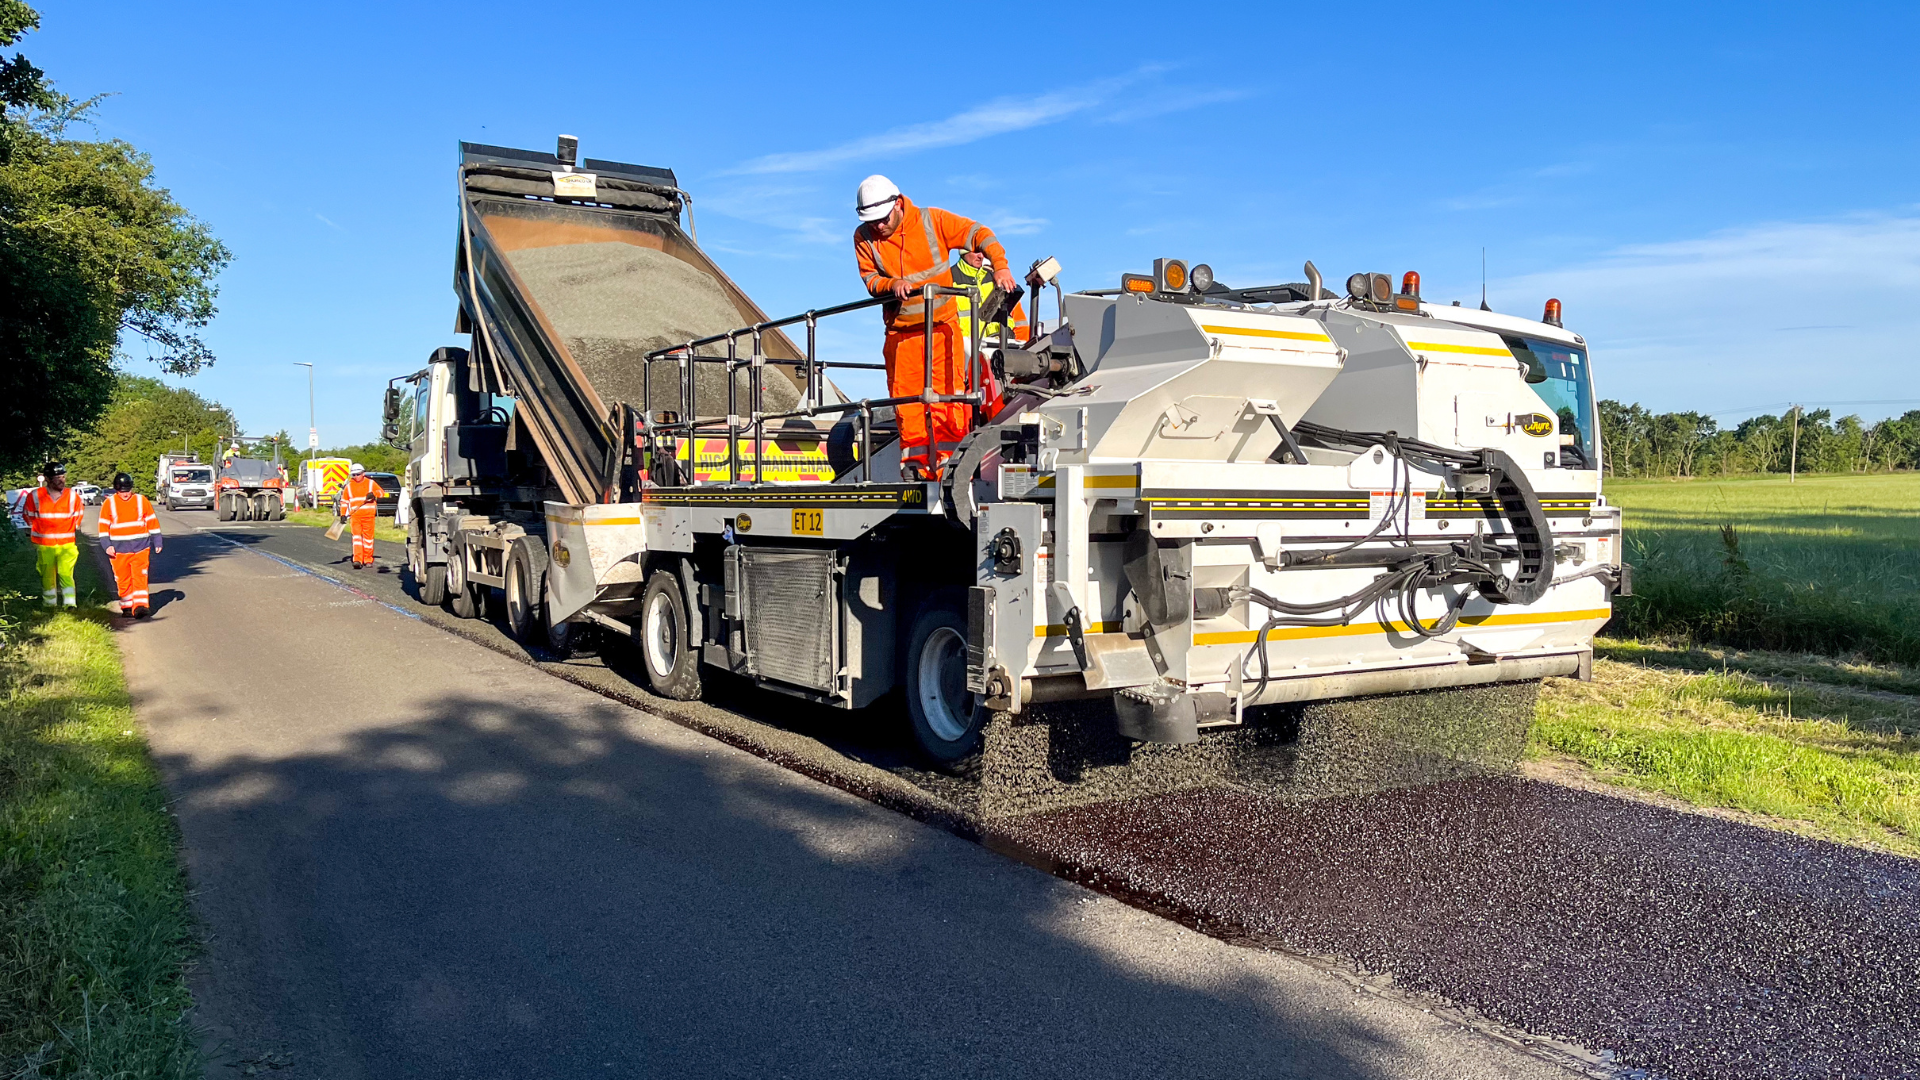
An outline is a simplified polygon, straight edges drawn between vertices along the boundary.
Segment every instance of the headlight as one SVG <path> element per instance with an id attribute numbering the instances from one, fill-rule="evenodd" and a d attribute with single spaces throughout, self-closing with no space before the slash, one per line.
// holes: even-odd
<path id="1" fill-rule="evenodd" d="M 1204 263 L 1195 265 L 1191 270 L 1190 277 L 1192 286 L 1195 291 L 1204 293 L 1214 285 L 1214 276 L 1210 266 Z"/>

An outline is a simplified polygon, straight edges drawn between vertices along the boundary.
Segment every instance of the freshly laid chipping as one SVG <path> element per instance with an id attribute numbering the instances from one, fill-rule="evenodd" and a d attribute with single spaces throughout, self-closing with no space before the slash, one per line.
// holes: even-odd
<path id="1" fill-rule="evenodd" d="M 640 403 L 643 393 L 642 363 L 646 353 L 748 324 L 753 316 L 740 310 L 715 278 L 664 251 L 615 241 L 526 248 L 508 253 L 510 263 L 604 402 Z M 704 417 L 727 415 L 726 381 L 719 364 L 699 364 L 696 373 L 697 414 Z M 799 393 L 791 379 L 770 367 L 763 376 L 763 411 L 784 412 L 799 407 Z M 655 363 L 650 405 L 654 410 L 681 409 L 677 363 Z M 750 413 L 750 373 L 736 373 L 737 414 Z M 750 340 L 742 338 L 739 347 L 742 356 L 750 352 Z M 702 350 L 723 355 L 724 345 Z"/>

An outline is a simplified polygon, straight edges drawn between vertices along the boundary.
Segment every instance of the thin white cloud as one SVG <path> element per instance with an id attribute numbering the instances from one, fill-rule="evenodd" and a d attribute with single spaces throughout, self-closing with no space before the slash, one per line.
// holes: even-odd
<path id="1" fill-rule="evenodd" d="M 1243 100 L 1253 96 L 1254 91 L 1243 89 L 1223 89 L 1206 92 L 1151 95 L 1143 102 L 1126 106 L 1100 119 L 1101 123 L 1126 123 L 1158 117 L 1205 106 Z"/>
<path id="2" fill-rule="evenodd" d="M 999 236 L 1016 236 L 1031 235 L 1043 232 L 1050 223 L 1046 218 L 1029 217 L 1012 214 L 1002 214 L 983 219 L 987 221 Z"/>
<path id="3" fill-rule="evenodd" d="M 1548 295 L 1563 299 L 1567 324 L 1587 336 L 1593 347 L 1600 394 L 1664 409 L 1724 410 L 1763 400 L 1873 400 L 1909 397 L 1920 343 L 1920 306 L 1905 301 L 1920 292 L 1920 216 L 1872 215 L 1834 221 L 1763 223 L 1681 241 L 1626 246 L 1587 262 L 1492 283 L 1494 307 L 1532 316 Z M 1863 416 L 1899 413 L 1903 406 L 1861 406 Z"/>
<path id="4" fill-rule="evenodd" d="M 729 171 L 733 174 L 774 174 L 818 171 L 854 161 L 875 161 L 924 150 L 963 145 L 987 138 L 1049 124 L 1103 105 L 1124 88 L 1161 71 L 1161 67 L 1147 66 L 1125 75 L 1028 98 L 1002 97 L 941 120 L 903 126 L 820 149 L 772 154 L 756 158 Z"/>

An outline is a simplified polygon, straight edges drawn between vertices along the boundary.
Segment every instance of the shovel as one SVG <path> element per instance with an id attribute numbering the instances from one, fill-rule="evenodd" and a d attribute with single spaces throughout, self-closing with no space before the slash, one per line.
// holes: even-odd
<path id="1" fill-rule="evenodd" d="M 326 539 L 330 541 L 337 541 L 342 535 L 345 525 L 343 520 L 336 519 L 335 523 L 330 526 L 325 532 Z"/>

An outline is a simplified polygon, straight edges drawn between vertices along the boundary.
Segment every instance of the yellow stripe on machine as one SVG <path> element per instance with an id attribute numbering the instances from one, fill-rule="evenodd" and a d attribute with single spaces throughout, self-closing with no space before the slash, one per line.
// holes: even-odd
<path id="1" fill-rule="evenodd" d="M 1321 333 L 1279 330 L 1262 328 L 1223 326 L 1203 324 L 1200 328 L 1205 332 L 1240 336 L 1263 337 L 1318 342 L 1331 343 L 1331 337 Z"/>
<path id="2" fill-rule="evenodd" d="M 1122 475 L 1087 475 L 1082 477 L 1082 487 L 1090 489 L 1132 489 L 1138 486 L 1138 476 L 1130 474 Z M 1047 475 L 1040 478 L 1036 486 L 1042 488 L 1056 487 L 1056 476 Z"/>
<path id="3" fill-rule="evenodd" d="M 1051 624 L 1044 626 L 1035 626 L 1034 631 L 1034 636 L 1044 638 L 1065 638 L 1069 632 L 1064 624 Z M 1118 632 L 1121 627 L 1117 624 L 1110 625 L 1102 622 L 1092 622 L 1082 629 L 1083 634 L 1095 634 L 1109 632 Z"/>
<path id="4" fill-rule="evenodd" d="M 1504 348 L 1431 342 L 1423 342 L 1407 341 L 1408 349 L 1436 352 L 1444 352 L 1501 357 L 1509 359 L 1513 358 L 1512 353 Z"/>
<path id="5" fill-rule="evenodd" d="M 1555 612 L 1525 612 L 1462 617 L 1458 623 L 1463 626 L 1520 625 L 1557 623 L 1609 618 L 1612 614 L 1611 608 Z M 1410 632 L 1411 628 L 1405 622 L 1361 623 L 1328 627 L 1282 627 L 1267 632 L 1267 641 L 1274 641 L 1368 635 L 1391 632 Z M 1257 629 L 1193 634 L 1193 644 L 1197 646 L 1254 643 L 1258 637 Z"/>

